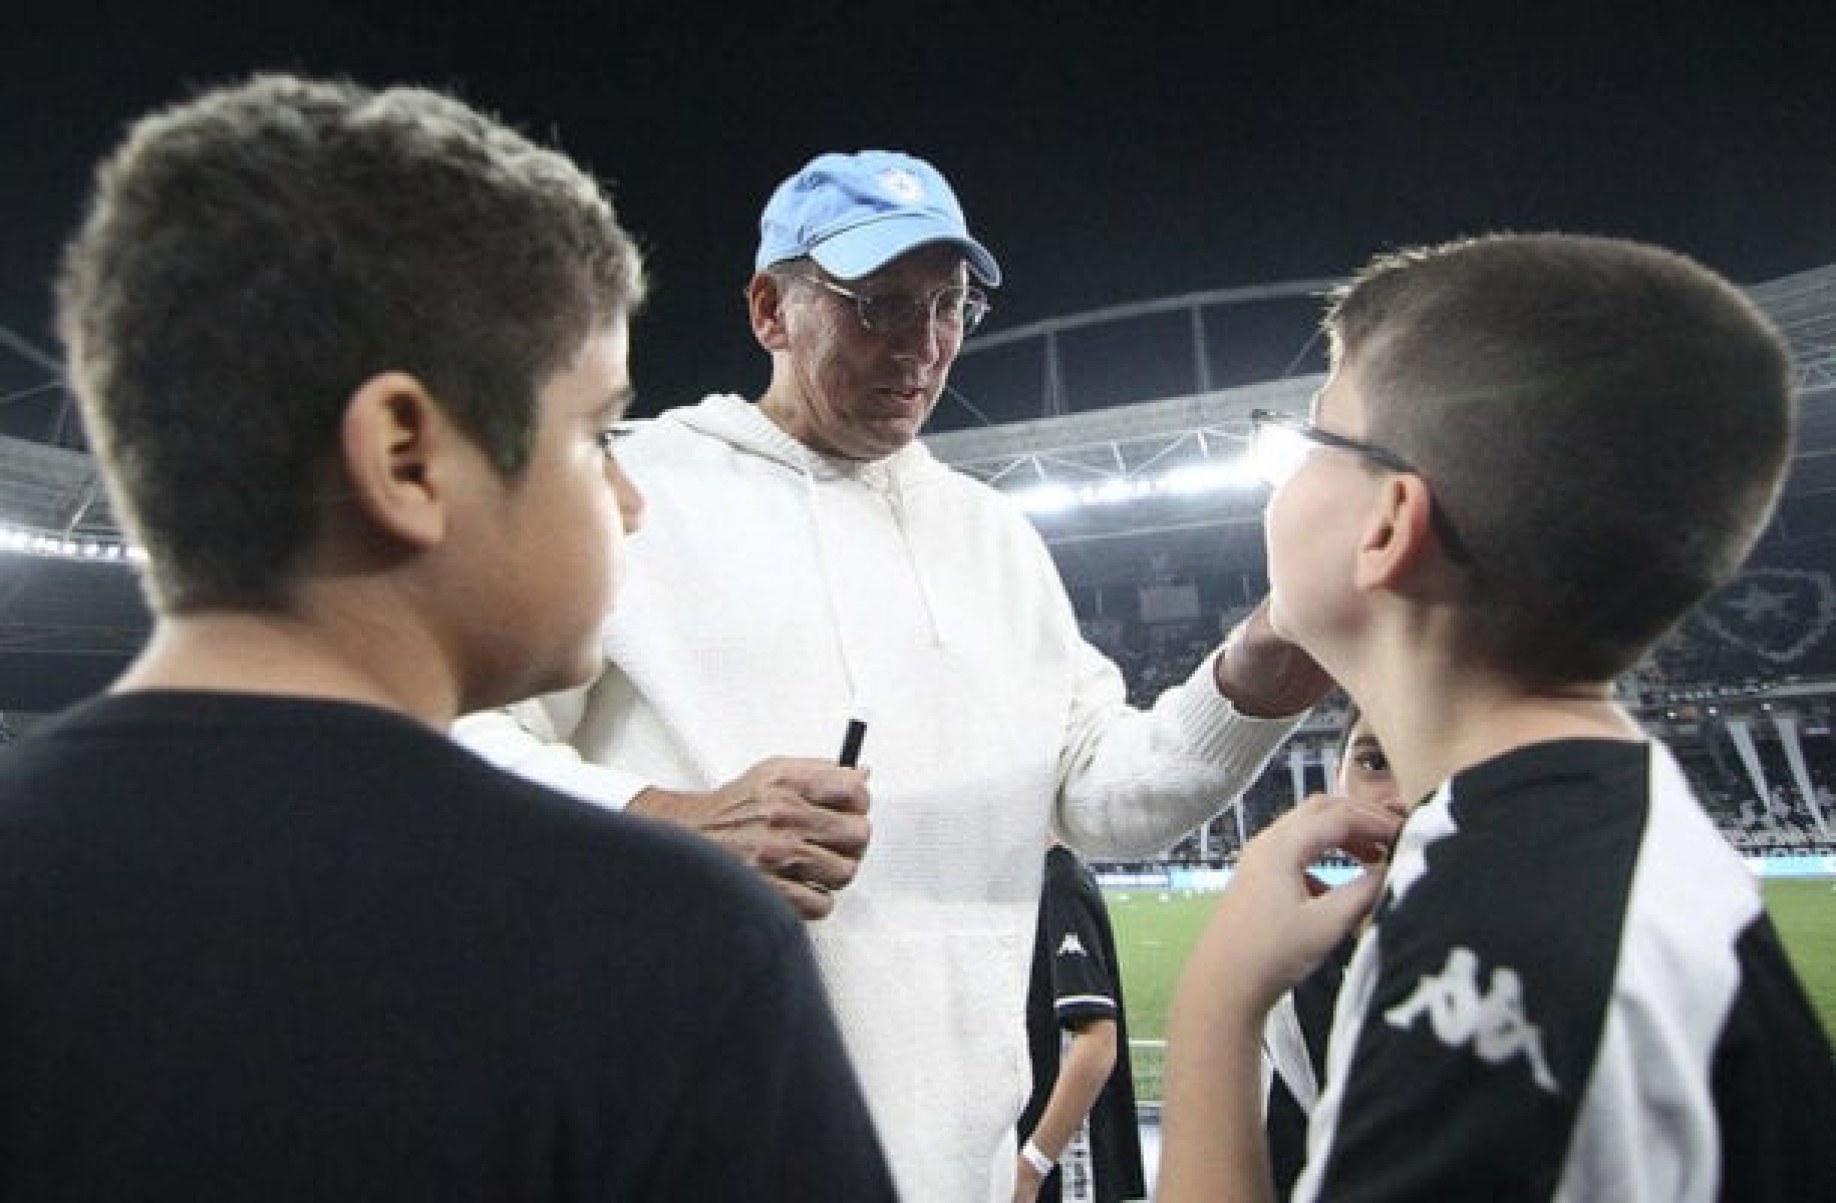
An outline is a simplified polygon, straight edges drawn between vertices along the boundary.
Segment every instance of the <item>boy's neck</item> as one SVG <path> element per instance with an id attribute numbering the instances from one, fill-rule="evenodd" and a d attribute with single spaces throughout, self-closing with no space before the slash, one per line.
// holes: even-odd
<path id="1" fill-rule="evenodd" d="M 359 702 L 393 710 L 441 728 L 451 724 L 456 706 L 451 681 L 413 666 L 439 663 L 435 648 L 410 647 L 403 631 L 359 624 L 333 624 L 287 613 L 223 610 L 159 617 L 147 645 L 110 692 L 168 689 L 247 693 Z"/>
<path id="2" fill-rule="evenodd" d="M 1422 800 L 1454 774 L 1528 745 L 1567 739 L 1641 740 L 1646 736 L 1629 714 L 1611 698 L 1611 683 L 1552 691 L 1500 688 L 1469 680 L 1458 686 L 1445 682 L 1442 690 L 1415 688 L 1392 691 L 1365 707 L 1406 800 Z"/>

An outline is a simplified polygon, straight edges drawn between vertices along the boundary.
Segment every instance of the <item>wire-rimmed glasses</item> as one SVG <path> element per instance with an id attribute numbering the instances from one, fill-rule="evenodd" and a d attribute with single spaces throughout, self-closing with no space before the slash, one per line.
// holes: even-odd
<path id="1" fill-rule="evenodd" d="M 1251 411 L 1250 463 L 1258 476 L 1273 489 L 1290 479 L 1315 449 L 1324 448 L 1349 452 L 1384 470 L 1427 479 L 1423 473 L 1399 455 L 1379 445 L 1323 429 L 1294 414 L 1257 408 Z M 1430 485 L 1431 509 L 1429 518 L 1449 557 L 1459 564 L 1471 566 L 1472 558 Z"/>
<path id="2" fill-rule="evenodd" d="M 966 337 L 978 327 L 991 308 L 988 298 L 980 289 L 968 284 L 943 285 L 923 298 L 893 291 L 881 292 L 856 291 L 840 285 L 821 275 L 805 274 L 801 278 L 853 303 L 859 320 L 866 331 L 884 337 L 898 337 L 910 334 L 925 322 Z"/>

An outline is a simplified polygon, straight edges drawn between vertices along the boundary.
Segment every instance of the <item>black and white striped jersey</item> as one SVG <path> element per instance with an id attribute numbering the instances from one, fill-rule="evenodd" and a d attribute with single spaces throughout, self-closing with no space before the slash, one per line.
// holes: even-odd
<path id="1" fill-rule="evenodd" d="M 1325 1085 L 1309 1134 L 1309 1157 L 1294 1199 L 1603 1200 L 1624 1203 L 1742 1200 L 1836 1201 L 1836 1074 L 1828 1041 L 1778 942 L 1755 879 L 1705 815 L 1667 749 L 1655 742 L 1572 740 L 1528 746 L 1456 775 L 1411 817 L 1399 844 L 1377 919 L 1348 970 L 1335 1014 Z"/>

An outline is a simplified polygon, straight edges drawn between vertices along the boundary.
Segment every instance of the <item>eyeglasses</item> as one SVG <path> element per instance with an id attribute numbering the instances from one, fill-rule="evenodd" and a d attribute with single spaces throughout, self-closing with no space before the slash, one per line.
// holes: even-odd
<path id="1" fill-rule="evenodd" d="M 1426 481 L 1424 474 L 1396 453 L 1377 445 L 1326 430 L 1292 414 L 1262 409 L 1251 410 L 1250 462 L 1257 475 L 1273 489 L 1287 483 L 1316 448 L 1346 451 L 1386 471 L 1421 477 Z M 1471 557 L 1441 505 L 1431 494 L 1430 520 L 1450 558 L 1463 565 L 1471 565 Z"/>
<path id="2" fill-rule="evenodd" d="M 619 443 L 637 431 L 636 425 L 629 421 L 618 421 L 593 433 L 594 439 L 600 451 L 609 459 L 615 457 Z"/>
<path id="3" fill-rule="evenodd" d="M 896 292 L 873 293 L 850 290 L 820 275 L 806 274 L 799 277 L 853 303 L 863 328 L 880 337 L 896 337 L 910 334 L 926 322 L 966 337 L 978 327 L 991 308 L 989 300 L 980 289 L 964 284 L 942 286 L 923 298 Z"/>
<path id="4" fill-rule="evenodd" d="M 1316 447 L 1348 451 L 1386 470 L 1405 474 L 1420 475 L 1406 460 L 1382 447 L 1320 428 L 1292 414 L 1256 408 L 1250 415 L 1252 431 L 1249 449 L 1252 467 L 1259 477 L 1272 488 L 1279 487 L 1295 474 Z"/>

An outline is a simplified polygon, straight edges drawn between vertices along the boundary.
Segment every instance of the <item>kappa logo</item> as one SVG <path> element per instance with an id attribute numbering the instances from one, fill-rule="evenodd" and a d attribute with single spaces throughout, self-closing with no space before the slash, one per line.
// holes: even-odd
<path id="1" fill-rule="evenodd" d="M 1479 1058 L 1496 1066 L 1523 1055 L 1537 1086 L 1553 1095 L 1560 1088 L 1546 1061 L 1539 1027 L 1528 1021 L 1524 1006 L 1522 983 L 1518 974 L 1507 966 L 1494 969 L 1488 993 L 1481 995 L 1478 986 L 1479 958 L 1470 949 L 1454 947 L 1439 975 L 1424 975 L 1409 998 L 1384 1012 L 1385 1021 L 1397 1029 L 1409 1030 L 1423 1013 L 1428 1015 L 1435 1037 L 1452 1049 L 1470 1044 Z"/>
<path id="2" fill-rule="evenodd" d="M 1056 956 L 1089 956 L 1075 932 L 1067 932 L 1064 936 L 1056 951 Z"/>

